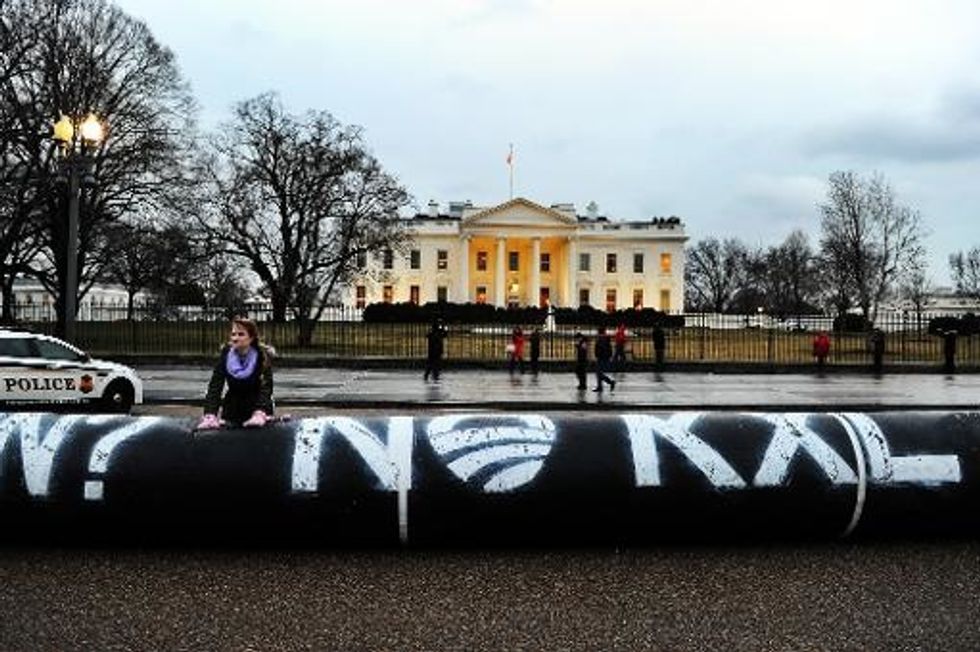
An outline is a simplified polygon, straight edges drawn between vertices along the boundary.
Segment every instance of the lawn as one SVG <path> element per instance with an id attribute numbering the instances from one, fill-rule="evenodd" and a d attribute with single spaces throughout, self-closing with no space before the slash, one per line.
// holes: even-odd
<path id="1" fill-rule="evenodd" d="M 260 323 L 263 340 L 275 346 L 280 356 L 334 358 L 390 358 L 419 359 L 425 356 L 426 324 L 373 324 L 361 322 L 323 322 L 317 325 L 310 346 L 298 346 L 296 323 Z M 751 363 L 791 365 L 812 363 L 812 333 L 759 328 L 717 329 L 688 327 L 668 332 L 668 361 L 695 363 Z M 78 322 L 78 343 L 97 356 L 130 355 L 178 356 L 215 354 L 225 341 L 228 327 L 223 321 L 178 322 Z M 510 337 L 510 325 L 450 325 L 446 356 L 450 360 L 483 361 L 503 360 Z M 887 364 L 938 365 L 942 362 L 942 342 L 940 338 L 912 331 L 888 333 L 885 359 Z M 870 355 L 865 334 L 833 334 L 828 364 L 870 365 Z M 542 332 L 542 360 L 573 360 L 574 327 L 560 326 L 555 332 Z M 639 333 L 633 333 L 628 344 L 631 359 L 650 362 L 654 357 L 650 330 L 640 329 Z M 976 366 L 980 360 L 979 336 L 959 337 L 957 361 L 959 365 Z M 593 339 L 595 330 L 585 329 L 586 334 Z"/>

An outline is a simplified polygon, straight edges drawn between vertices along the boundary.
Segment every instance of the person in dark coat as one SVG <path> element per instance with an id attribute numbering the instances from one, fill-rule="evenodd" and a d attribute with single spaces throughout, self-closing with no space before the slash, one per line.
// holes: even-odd
<path id="1" fill-rule="evenodd" d="M 657 367 L 662 367 L 665 361 L 666 345 L 666 335 L 664 329 L 659 325 L 654 327 L 652 335 L 653 345 L 655 353 L 655 360 Z"/>
<path id="2" fill-rule="evenodd" d="M 944 342 L 944 369 L 946 373 L 955 373 L 955 363 L 957 344 L 957 331 L 953 330 L 947 330 L 944 334 L 943 338 Z"/>
<path id="3" fill-rule="evenodd" d="M 593 391 L 601 393 L 603 390 L 604 383 L 609 384 L 612 392 L 615 388 L 616 382 L 606 374 L 609 369 L 612 352 L 612 344 L 609 336 L 606 332 L 605 327 L 599 327 L 598 333 L 595 345 L 596 371 L 596 379 L 597 383 Z"/>
<path id="4" fill-rule="evenodd" d="M 883 361 L 886 347 L 885 334 L 881 329 L 875 328 L 871 334 L 872 365 L 875 373 L 881 373 L 883 366 Z"/>
<path id="5" fill-rule="evenodd" d="M 228 344 L 223 347 L 211 376 L 204 402 L 204 415 L 198 424 L 197 429 L 212 429 L 227 424 L 255 427 L 263 426 L 274 413 L 272 358 L 272 350 L 260 343 L 258 329 L 254 322 L 245 318 L 235 318 L 232 322 Z M 222 397 L 226 385 L 227 390 Z"/>
<path id="6" fill-rule="evenodd" d="M 423 379 L 427 382 L 430 374 L 436 382 L 440 379 L 441 363 L 444 351 L 444 341 L 447 336 L 446 330 L 440 321 L 436 320 L 432 324 L 426 336 L 427 342 L 427 361 Z"/>
<path id="7" fill-rule="evenodd" d="M 578 380 L 577 390 L 583 390 L 587 389 L 588 342 L 587 338 L 580 332 L 576 332 L 575 337 L 575 351 L 576 355 L 575 364 L 575 373 Z"/>
<path id="8" fill-rule="evenodd" d="M 535 327 L 532 332 L 529 338 L 530 360 L 531 372 L 536 375 L 538 374 L 541 344 L 541 334 L 539 328 Z"/>

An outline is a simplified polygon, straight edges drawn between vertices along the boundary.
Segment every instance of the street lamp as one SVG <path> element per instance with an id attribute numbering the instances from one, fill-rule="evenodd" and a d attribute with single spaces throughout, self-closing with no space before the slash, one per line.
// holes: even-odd
<path id="1" fill-rule="evenodd" d="M 69 193 L 68 216 L 68 230 L 65 255 L 66 267 L 61 335 L 68 341 L 74 341 L 77 309 L 78 281 L 77 256 L 78 250 L 79 212 L 81 188 L 95 186 L 93 152 L 104 138 L 104 126 L 94 113 L 90 113 L 81 121 L 63 115 L 53 126 L 53 138 L 59 145 L 59 166 L 61 173 L 68 183 Z"/>

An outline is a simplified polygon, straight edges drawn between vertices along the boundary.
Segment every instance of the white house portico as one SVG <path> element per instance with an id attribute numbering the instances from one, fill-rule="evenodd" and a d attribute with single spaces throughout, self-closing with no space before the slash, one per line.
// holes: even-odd
<path id="1" fill-rule="evenodd" d="M 439 300 L 486 303 L 502 306 L 546 305 L 567 306 L 592 305 L 602 308 L 650 307 L 679 312 L 683 305 L 683 247 L 686 237 L 680 219 L 673 217 L 634 222 L 611 221 L 593 211 L 581 217 L 570 204 L 557 204 L 547 207 L 520 197 L 492 207 L 475 207 L 468 203 L 450 203 L 448 213 L 441 213 L 433 201 L 428 212 L 406 220 L 413 241 L 406 255 L 397 256 L 387 253 L 365 263 L 375 268 L 353 282 L 347 302 L 359 306 L 378 301 L 422 303 Z"/>

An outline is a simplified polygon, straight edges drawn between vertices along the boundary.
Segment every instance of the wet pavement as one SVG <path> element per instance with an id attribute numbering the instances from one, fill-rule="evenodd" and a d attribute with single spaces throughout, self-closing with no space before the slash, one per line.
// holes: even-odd
<path id="1" fill-rule="evenodd" d="M 890 374 L 880 375 L 851 373 L 805 374 L 721 374 L 698 372 L 628 372 L 612 374 L 617 381 L 615 391 L 593 392 L 594 376 L 589 374 L 590 390 L 578 391 L 573 373 L 508 374 L 505 370 L 448 370 L 438 382 L 424 382 L 421 371 L 398 369 L 281 368 L 275 371 L 275 396 L 278 404 L 314 407 L 381 409 L 389 407 L 422 409 L 459 408 L 506 409 L 571 409 L 581 410 L 634 408 L 645 409 L 812 409 L 975 409 L 980 400 L 980 374 Z M 203 399 L 211 369 L 201 366 L 137 366 L 137 371 L 144 381 L 145 399 L 148 404 L 199 404 Z"/>

